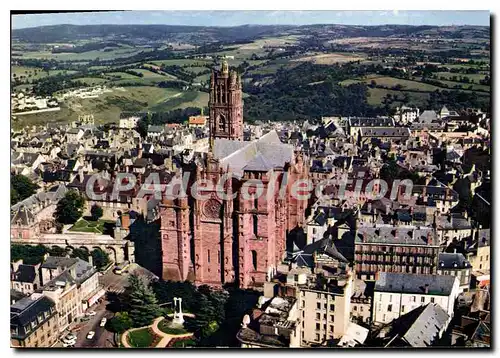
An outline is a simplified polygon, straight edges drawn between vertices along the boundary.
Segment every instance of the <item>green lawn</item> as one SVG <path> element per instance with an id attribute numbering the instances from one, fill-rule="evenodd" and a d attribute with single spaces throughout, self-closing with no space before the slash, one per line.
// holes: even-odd
<path id="1" fill-rule="evenodd" d="M 199 82 L 199 83 L 203 82 L 207 83 L 210 79 L 211 74 L 202 74 L 204 75 L 197 76 L 194 80 L 193 82 Z"/>
<path id="2" fill-rule="evenodd" d="M 370 95 L 367 99 L 368 104 L 376 106 L 382 106 L 383 104 L 382 102 L 384 97 L 385 97 L 390 93 L 393 97 L 396 96 L 400 99 L 403 99 L 404 93 L 408 93 L 409 97 L 409 103 L 421 107 L 425 107 L 429 98 L 429 93 L 421 92 L 403 92 L 399 91 L 376 88 L 369 88 L 368 91 Z M 402 103 L 397 101 L 392 106 L 400 105 Z"/>
<path id="3" fill-rule="evenodd" d="M 52 76 L 59 74 L 73 74 L 77 71 L 65 70 L 50 70 L 46 71 L 41 68 L 36 67 L 18 66 L 11 66 L 11 78 L 24 76 L 23 81 L 30 80 L 40 79 L 45 77 Z"/>
<path id="4" fill-rule="evenodd" d="M 103 84 L 108 82 L 108 80 L 102 78 L 94 77 L 81 77 L 83 78 L 78 78 L 77 81 L 79 81 L 83 82 L 87 85 L 91 86 Z"/>
<path id="5" fill-rule="evenodd" d="M 108 76 L 117 77 L 118 77 L 121 79 L 136 79 L 139 77 L 128 73 L 122 72 L 110 72 L 105 74 Z"/>
<path id="6" fill-rule="evenodd" d="M 159 322 L 158 327 L 162 332 L 173 335 L 179 335 L 184 334 L 189 332 L 184 329 L 185 328 L 179 327 L 170 327 L 171 321 L 167 319 L 163 319 L 163 320 Z"/>
<path id="7" fill-rule="evenodd" d="M 97 222 L 89 221 L 86 220 L 82 218 L 73 225 L 69 230 L 69 231 L 78 232 L 90 232 L 99 234 L 103 234 L 104 228 L 105 223 L 113 223 L 113 221 L 105 220 L 98 220 Z"/>
<path id="8" fill-rule="evenodd" d="M 138 73 L 142 73 L 144 77 L 142 78 L 158 78 L 162 79 L 167 76 L 156 73 L 146 69 L 138 69 L 136 68 L 131 70 Z"/>
<path id="9" fill-rule="evenodd" d="M 433 85 L 428 84 L 416 81 L 400 79 L 398 78 L 388 77 L 382 76 L 384 77 L 379 77 L 365 80 L 368 85 L 372 80 L 376 82 L 377 85 L 381 85 L 389 87 L 395 86 L 399 84 L 403 87 L 403 89 L 419 91 L 432 92 L 439 88 Z"/>
<path id="10" fill-rule="evenodd" d="M 183 70 L 187 71 L 185 72 L 190 72 L 195 74 L 199 74 L 200 73 L 208 70 L 210 68 L 206 67 L 197 66 L 195 67 L 184 67 Z"/>
<path id="11" fill-rule="evenodd" d="M 211 64 L 213 60 L 197 59 L 171 59 L 167 60 L 162 60 L 152 61 L 150 62 L 156 65 L 160 65 L 164 64 L 167 66 L 180 65 L 178 66 L 189 65 L 199 65 L 203 66 L 205 64 Z"/>
<path id="12" fill-rule="evenodd" d="M 485 85 L 481 85 L 473 83 L 466 83 L 451 81 L 439 80 L 439 82 L 440 82 L 447 85 L 449 89 L 450 88 L 457 88 L 454 86 L 459 86 L 458 88 L 462 89 L 466 89 L 468 90 L 470 89 L 468 88 L 472 86 L 472 90 L 488 91 L 489 93 L 490 89 L 490 86 Z"/>
<path id="13" fill-rule="evenodd" d="M 131 346 L 138 348 L 146 348 L 151 347 L 152 344 L 154 340 L 154 335 L 150 331 L 148 327 L 133 331 L 132 331 L 128 333 L 128 341 Z"/>
<path id="14" fill-rule="evenodd" d="M 465 77 L 470 78 L 468 79 L 474 83 L 479 84 L 479 80 L 484 80 L 486 74 L 482 73 L 476 74 L 464 74 L 460 73 L 444 72 L 436 72 L 435 74 L 439 80 L 442 76 L 443 77 L 447 80 L 449 80 L 453 77 L 455 76 L 456 78 Z"/>

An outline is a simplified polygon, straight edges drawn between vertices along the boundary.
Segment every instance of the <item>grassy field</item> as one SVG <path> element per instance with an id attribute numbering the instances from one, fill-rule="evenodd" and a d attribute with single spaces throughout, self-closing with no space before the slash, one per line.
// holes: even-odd
<path id="1" fill-rule="evenodd" d="M 101 123 L 118 122 L 120 113 L 124 111 L 140 111 L 150 109 L 172 98 L 182 92 L 177 90 L 146 86 L 132 87 L 114 88 L 113 92 L 104 94 L 98 98 L 91 98 L 85 99 L 73 98 L 66 101 L 61 105 L 61 110 L 56 112 L 51 112 L 20 116 L 17 120 L 12 122 L 14 129 L 21 128 L 26 125 L 38 125 L 46 123 L 63 122 L 70 122 L 78 119 L 79 115 L 93 113 L 96 123 Z M 191 98 L 184 98 L 185 103 L 196 99 L 196 95 Z M 183 106 L 182 100 L 174 104 L 176 106 Z"/>
<path id="2" fill-rule="evenodd" d="M 139 77 L 128 73 L 122 72 L 109 72 L 105 74 L 107 75 L 105 76 L 114 77 L 118 77 L 121 79 L 136 79 Z"/>
<path id="3" fill-rule="evenodd" d="M 469 90 L 471 86 L 473 91 L 476 90 L 485 91 L 489 92 L 490 90 L 490 86 L 484 85 L 466 83 L 451 81 L 440 80 L 438 81 L 446 85 L 450 88 L 457 88 L 457 87 L 454 86 L 459 86 L 458 88 L 463 89 L 465 89 Z"/>
<path id="4" fill-rule="evenodd" d="M 150 347 L 153 343 L 155 336 L 153 332 L 151 332 L 149 328 L 142 328 L 144 329 L 135 330 L 128 333 L 128 341 L 131 346 L 138 348 L 146 348 Z"/>
<path id="5" fill-rule="evenodd" d="M 15 66 L 11 66 L 11 76 L 12 78 L 16 77 L 20 78 L 22 76 L 26 77 L 24 80 L 28 79 L 35 80 L 43 78 L 60 74 L 73 74 L 77 71 L 55 70 L 50 70 L 46 71 L 41 68 L 33 67 L 19 66 L 13 65 Z"/>
<path id="6" fill-rule="evenodd" d="M 479 84 L 479 80 L 484 80 L 486 74 L 463 74 L 459 73 L 443 72 L 438 72 L 434 74 L 437 75 L 438 80 L 442 78 L 440 77 L 446 78 L 444 79 L 449 80 L 454 76 L 458 78 L 463 77 L 467 77 L 471 82 Z"/>
<path id="7" fill-rule="evenodd" d="M 163 79 L 167 76 L 153 72 L 146 69 L 133 69 L 133 71 L 138 73 L 142 73 L 145 79 L 153 78 L 158 79 Z"/>
<path id="8" fill-rule="evenodd" d="M 439 88 L 433 85 L 428 84 L 416 81 L 407 80 L 390 77 L 377 77 L 375 78 L 367 79 L 366 82 L 370 84 L 372 80 L 376 82 L 377 85 L 382 85 L 388 87 L 392 87 L 397 85 L 401 85 L 404 89 L 427 92 L 434 91 Z"/>
<path id="9" fill-rule="evenodd" d="M 351 62 L 358 61 L 363 61 L 366 57 L 360 54 L 343 54 L 339 53 L 337 54 L 331 53 L 333 54 L 318 54 L 301 57 L 291 61 L 307 61 L 316 64 L 331 65 L 331 64 Z"/>
<path id="10" fill-rule="evenodd" d="M 400 79 L 391 77 L 381 76 L 367 76 L 366 78 L 356 79 L 349 79 L 343 81 L 339 83 L 346 86 L 355 83 L 363 82 L 369 84 L 373 81 L 375 81 L 376 85 L 380 85 L 385 86 L 390 88 L 395 86 L 399 84 L 402 88 L 407 90 L 427 92 L 434 91 L 440 87 L 416 81 Z"/>
<path id="11" fill-rule="evenodd" d="M 201 108 L 207 106 L 208 102 L 208 93 L 199 91 L 189 91 L 185 92 L 180 92 L 171 96 L 171 97 L 165 99 L 150 107 L 150 110 L 159 112 L 182 108 L 193 107 L 197 107 Z"/>
<path id="12" fill-rule="evenodd" d="M 391 90 L 376 88 L 368 88 L 369 96 L 367 99 L 368 104 L 375 106 L 383 106 L 383 98 L 387 96 L 387 94 L 391 94 L 393 97 L 396 96 L 401 100 L 403 96 L 403 93 L 399 91 Z M 429 93 L 419 92 L 404 92 L 408 93 L 409 99 L 409 103 L 412 105 L 416 105 L 420 107 L 425 107 L 429 98 Z M 398 100 L 393 103 L 393 107 L 396 104 L 400 105 L 401 104 Z"/>
<path id="13" fill-rule="evenodd" d="M 53 60 L 60 61 L 90 61 L 95 60 L 98 58 L 101 60 L 109 60 L 119 58 L 129 57 L 134 55 L 142 51 L 151 51 L 151 49 L 146 49 L 142 48 L 138 49 L 132 48 L 120 48 L 110 51 L 89 51 L 81 53 L 52 53 L 48 51 L 30 52 L 24 52 L 22 58 L 41 59 Z"/>
<path id="14" fill-rule="evenodd" d="M 200 73 L 208 70 L 208 67 L 201 67 L 197 66 L 195 67 L 185 67 L 184 70 L 188 72 L 195 73 L 193 74 L 198 74 Z"/>
<path id="15" fill-rule="evenodd" d="M 69 230 L 69 231 L 78 232 L 89 232 L 93 233 L 102 234 L 105 230 L 104 228 L 105 224 L 110 224 L 114 223 L 113 221 L 105 220 L 92 221 L 88 221 L 82 218 L 73 225 Z"/>
<path id="16" fill-rule="evenodd" d="M 150 62 L 156 65 L 161 65 L 163 64 L 167 66 L 171 66 L 176 65 L 180 66 L 187 65 L 210 64 L 214 61 L 211 60 L 201 59 L 171 59 L 167 60 L 163 60 L 153 61 Z"/>
<path id="17" fill-rule="evenodd" d="M 202 74 L 204 75 L 197 76 L 194 80 L 195 84 L 197 82 L 205 82 L 205 83 L 209 82 L 210 78 L 211 75 L 209 74 Z"/>
<path id="18" fill-rule="evenodd" d="M 87 85 L 92 86 L 108 83 L 108 80 L 102 78 L 94 77 L 81 77 L 83 78 L 78 78 L 78 81 L 83 82 Z"/>
<path id="19" fill-rule="evenodd" d="M 163 320 L 159 322 L 158 327 L 162 332 L 173 335 L 178 335 L 187 333 L 187 332 L 184 328 L 180 327 L 171 327 L 171 321 L 167 319 L 163 319 Z"/>

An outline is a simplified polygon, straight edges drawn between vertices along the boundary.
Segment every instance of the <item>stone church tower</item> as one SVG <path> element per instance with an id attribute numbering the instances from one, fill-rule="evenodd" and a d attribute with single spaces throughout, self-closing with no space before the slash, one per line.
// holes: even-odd
<path id="1" fill-rule="evenodd" d="M 243 113 L 242 94 L 241 77 L 234 71 L 229 71 L 228 63 L 224 60 L 220 70 L 216 70 L 212 71 L 210 84 L 209 113 L 210 143 L 212 144 L 215 138 L 224 138 L 234 140 L 243 140 Z"/>
<path id="2" fill-rule="evenodd" d="M 230 71 L 225 60 L 220 70 L 212 71 L 209 102 L 210 116 L 210 150 L 193 165 L 187 165 L 184 169 L 190 172 L 190 181 L 185 189 L 187 196 L 180 198 L 164 196 L 160 205 L 161 217 L 160 233 L 162 256 L 162 276 L 164 280 L 191 281 L 198 285 L 205 284 L 218 287 L 228 284 L 235 284 L 241 288 L 261 288 L 276 272 L 278 266 L 286 255 L 286 235 L 296 228 L 305 224 L 305 210 L 308 201 L 295 199 L 291 195 L 294 182 L 308 177 L 308 159 L 300 153 L 296 153 L 292 145 L 281 142 L 276 131 L 271 131 L 253 141 L 243 141 L 243 116 L 241 79 L 235 71 Z M 197 188 L 197 196 L 191 195 L 193 181 L 208 183 Z M 218 185 L 227 174 L 231 178 L 222 185 Z M 172 178 L 168 186 L 176 187 Z M 179 172 L 175 182 L 183 177 Z M 262 195 L 257 194 L 258 188 L 262 191 Z"/>

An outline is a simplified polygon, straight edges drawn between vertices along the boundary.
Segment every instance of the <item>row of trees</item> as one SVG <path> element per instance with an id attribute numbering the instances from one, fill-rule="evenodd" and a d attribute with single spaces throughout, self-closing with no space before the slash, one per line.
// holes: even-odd
<path id="1" fill-rule="evenodd" d="M 212 289 L 208 286 L 204 285 L 197 288 L 190 282 L 154 281 L 151 285 L 147 285 L 144 281 L 135 275 L 130 275 L 128 295 L 120 306 L 120 311 L 110 320 L 107 328 L 112 331 L 120 333 L 132 327 L 140 327 L 148 325 L 157 317 L 171 312 L 171 307 L 164 304 L 173 303 L 174 296 L 182 298 L 183 312 L 189 312 L 195 314 L 196 318 L 186 320 L 185 327 L 188 331 L 195 333 L 197 346 L 237 346 L 235 339 L 235 332 L 239 329 L 242 317 L 255 305 L 260 294 L 254 291 L 234 289 L 226 291 Z"/>
<path id="2" fill-rule="evenodd" d="M 44 255 L 48 254 L 51 256 L 65 257 L 70 251 L 70 257 L 79 258 L 86 261 L 89 261 L 89 256 L 92 256 L 93 264 L 95 266 L 100 270 L 109 265 L 110 261 L 108 253 L 98 248 L 95 249 L 90 252 L 88 250 L 81 248 L 74 248 L 71 250 L 57 246 L 49 247 L 42 245 L 33 246 L 14 244 L 11 247 L 11 261 L 15 261 L 22 259 L 24 264 L 33 265 L 43 262 Z"/>

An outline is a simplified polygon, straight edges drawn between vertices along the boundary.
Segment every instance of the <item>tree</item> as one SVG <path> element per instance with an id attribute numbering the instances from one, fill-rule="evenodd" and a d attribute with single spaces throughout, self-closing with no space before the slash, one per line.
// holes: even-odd
<path id="1" fill-rule="evenodd" d="M 53 247 L 48 249 L 48 252 L 50 256 L 57 256 L 61 257 L 66 255 L 67 253 L 66 249 L 63 248 L 58 246 L 53 246 Z"/>
<path id="2" fill-rule="evenodd" d="M 81 260 L 88 261 L 89 259 L 89 252 L 84 248 L 74 248 L 72 252 L 71 257 L 78 258 L 83 259 Z"/>
<path id="3" fill-rule="evenodd" d="M 83 212 L 84 202 L 84 198 L 77 192 L 72 190 L 67 192 L 57 205 L 56 211 L 54 215 L 57 221 L 63 224 L 74 224 L 82 216 Z"/>
<path id="4" fill-rule="evenodd" d="M 15 244 L 11 246 L 11 260 L 16 261 L 23 258 L 23 263 L 30 265 L 35 265 L 42 262 L 44 256 L 47 252 L 47 248 L 42 245 L 33 246 L 27 245 L 21 245 Z"/>
<path id="5" fill-rule="evenodd" d="M 99 219 L 103 216 L 103 210 L 101 207 L 96 204 L 94 204 L 91 208 L 91 216 L 93 221 L 97 221 Z"/>
<path id="6" fill-rule="evenodd" d="M 91 253 L 93 261 L 93 265 L 97 267 L 98 270 L 100 270 L 108 265 L 110 261 L 109 256 L 108 254 L 99 248 L 95 248 Z"/>
<path id="7" fill-rule="evenodd" d="M 136 129 L 139 134 L 140 134 L 142 138 L 145 138 L 147 135 L 148 126 L 150 125 L 151 121 L 149 118 L 143 118 L 138 121 Z"/>
<path id="8" fill-rule="evenodd" d="M 395 160 L 391 158 L 381 169 L 380 172 L 380 178 L 386 181 L 387 182 L 392 182 L 397 176 L 399 172 L 398 166 L 396 160 Z"/>
<path id="9" fill-rule="evenodd" d="M 182 298 L 182 303 L 183 311 L 195 312 L 194 311 L 196 303 L 196 288 L 191 282 L 159 281 L 155 281 L 152 286 L 155 293 L 160 303 L 173 302 L 173 298 L 176 297 Z"/>
<path id="10" fill-rule="evenodd" d="M 11 175 L 11 205 L 23 200 L 34 194 L 39 187 L 35 184 L 27 177 L 23 175 L 17 174 L 19 175 Z"/>
<path id="11" fill-rule="evenodd" d="M 133 322 L 128 313 L 129 312 L 119 312 L 110 320 L 108 322 L 106 326 L 106 329 L 112 332 L 117 333 L 122 333 L 129 329 L 133 326 Z"/>
<path id="12" fill-rule="evenodd" d="M 131 275 L 129 278 L 129 287 L 131 291 L 129 298 L 130 306 L 130 318 L 132 319 L 134 327 L 140 327 L 149 325 L 156 318 L 160 315 L 161 310 L 158 304 L 157 299 L 152 289 L 146 285 L 142 279 L 135 275 Z"/>

